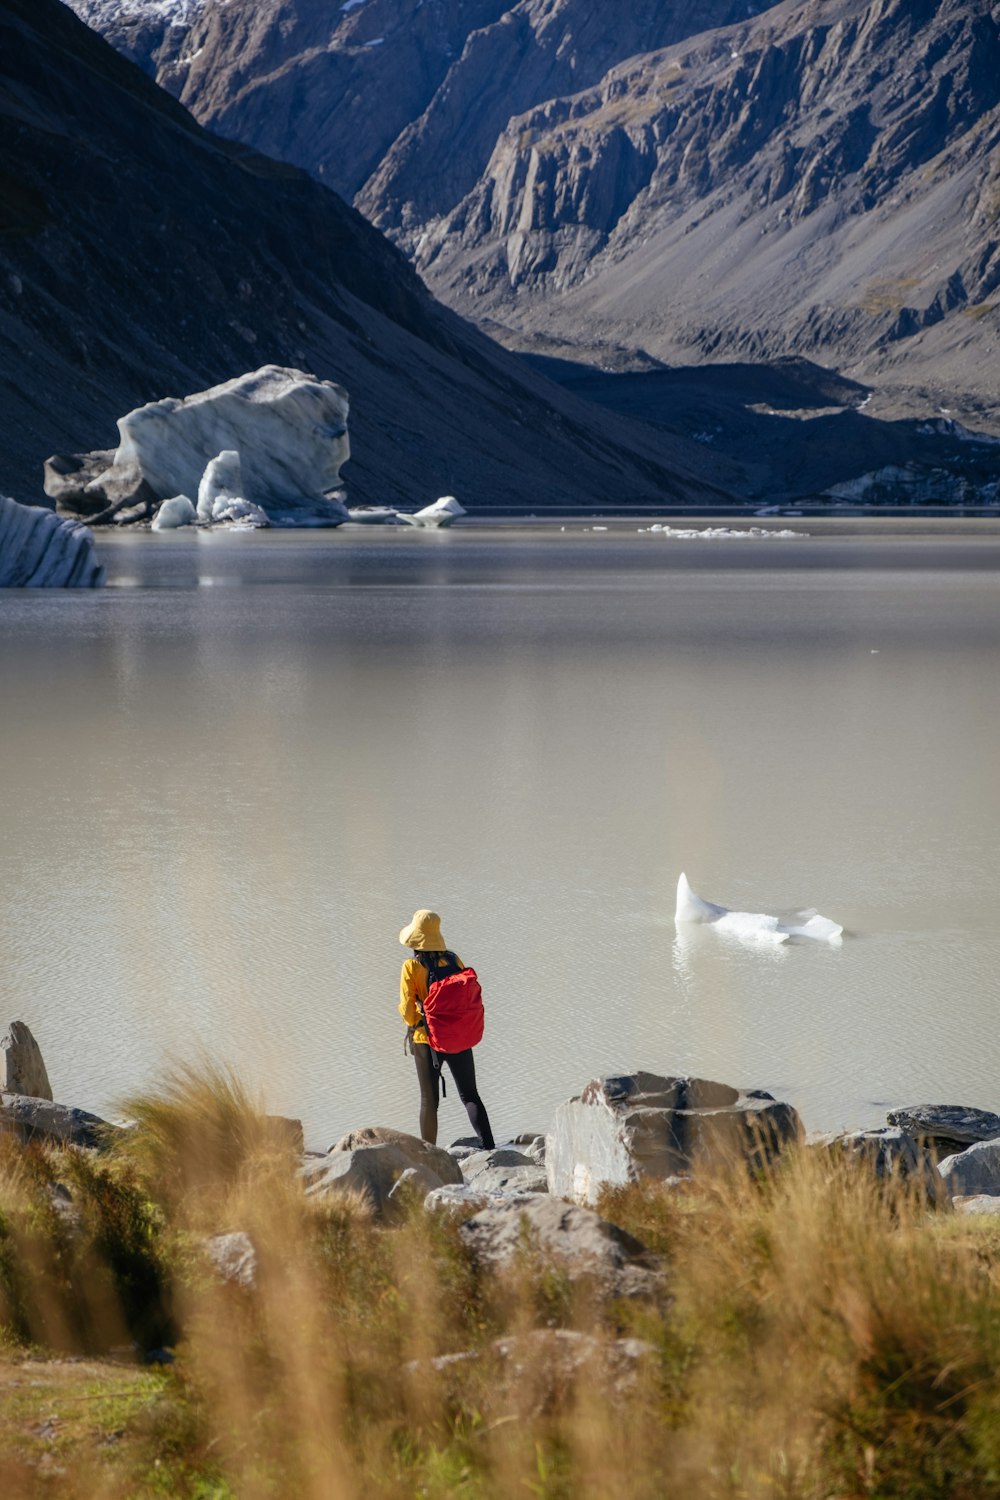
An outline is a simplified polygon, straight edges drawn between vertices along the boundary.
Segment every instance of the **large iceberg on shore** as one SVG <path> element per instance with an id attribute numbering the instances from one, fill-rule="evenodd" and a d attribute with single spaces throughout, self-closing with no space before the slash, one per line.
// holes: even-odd
<path id="1" fill-rule="evenodd" d="M 52 511 L 41 507 L 23 505 L 8 497 L 0 496 L 0 587 L 100 587 L 105 581 L 105 571 L 96 558 L 91 531 L 74 520 L 56 516 Z"/>
<path id="2" fill-rule="evenodd" d="M 339 487 L 341 467 L 351 455 L 347 430 L 349 398 L 342 386 L 292 369 L 271 365 L 182 399 L 170 397 L 133 410 L 118 421 L 120 440 L 111 469 L 138 475 L 160 498 L 199 494 L 207 469 L 223 454 L 238 453 L 239 497 L 272 519 L 291 524 L 337 524 L 347 518 L 346 508 L 328 493 Z M 199 516 L 206 517 L 199 495 Z"/>

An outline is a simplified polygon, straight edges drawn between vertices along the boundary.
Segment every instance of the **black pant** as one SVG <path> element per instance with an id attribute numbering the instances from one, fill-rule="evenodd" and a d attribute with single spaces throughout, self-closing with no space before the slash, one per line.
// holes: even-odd
<path id="1" fill-rule="evenodd" d="M 447 1063 L 461 1099 L 465 1106 L 473 1129 L 485 1149 L 493 1149 L 495 1144 L 487 1112 L 477 1090 L 473 1053 L 471 1049 L 455 1054 L 435 1054 L 429 1045 L 417 1043 L 413 1048 L 421 1094 L 420 1117 L 421 1138 L 431 1144 L 436 1144 L 441 1062 Z"/>

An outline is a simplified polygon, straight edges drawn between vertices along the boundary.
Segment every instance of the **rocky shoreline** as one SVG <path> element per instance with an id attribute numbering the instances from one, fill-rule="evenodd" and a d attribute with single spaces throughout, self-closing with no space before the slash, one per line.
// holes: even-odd
<path id="1" fill-rule="evenodd" d="M 440 1148 L 392 1127 L 370 1126 L 349 1132 L 324 1152 L 305 1150 L 301 1122 L 278 1116 L 264 1116 L 265 1133 L 275 1148 L 292 1153 L 306 1197 L 345 1194 L 366 1202 L 376 1221 L 389 1227 L 414 1205 L 461 1218 L 460 1236 L 474 1259 L 491 1268 L 510 1263 L 527 1232 L 539 1248 L 576 1272 L 597 1278 L 611 1296 L 642 1295 L 658 1268 L 644 1246 L 595 1211 L 602 1190 L 650 1179 L 680 1193 L 697 1193 L 699 1178 L 734 1164 L 759 1174 L 795 1145 L 865 1162 L 877 1179 L 909 1182 L 937 1209 L 1000 1214 L 1000 1115 L 963 1106 L 923 1104 L 892 1110 L 884 1127 L 840 1134 L 807 1135 L 795 1109 L 760 1090 L 742 1091 L 721 1083 L 640 1072 L 591 1080 L 579 1094 L 559 1107 L 548 1132 L 524 1132 L 488 1151 L 471 1138 Z M 131 1129 L 54 1100 L 40 1049 L 24 1022 L 13 1022 L 0 1042 L 0 1133 L 88 1152 L 106 1150 Z M 251 1239 L 239 1230 L 207 1240 L 204 1250 L 221 1279 L 252 1286 L 257 1256 Z M 66 1189 L 63 1211 L 72 1213 L 72 1196 Z"/>

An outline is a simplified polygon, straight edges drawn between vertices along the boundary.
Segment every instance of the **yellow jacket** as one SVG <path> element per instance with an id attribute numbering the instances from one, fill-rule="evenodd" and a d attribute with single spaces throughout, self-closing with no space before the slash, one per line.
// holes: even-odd
<path id="1" fill-rule="evenodd" d="M 427 969 L 421 961 L 411 957 L 403 962 L 400 980 L 400 1001 L 398 1009 L 408 1027 L 416 1027 L 412 1038 L 414 1043 L 429 1044 L 426 1030 L 421 1022 L 418 1002 L 422 1005 L 427 996 Z M 458 955 L 454 955 L 460 967 L 464 967 Z"/>

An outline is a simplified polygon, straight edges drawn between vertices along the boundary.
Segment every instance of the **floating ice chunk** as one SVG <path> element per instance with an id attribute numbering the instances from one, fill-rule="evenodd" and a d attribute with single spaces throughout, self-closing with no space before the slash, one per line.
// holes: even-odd
<path id="1" fill-rule="evenodd" d="M 735 911 L 705 900 L 693 892 L 684 873 L 678 879 L 675 923 L 708 923 L 744 942 L 771 944 L 784 943 L 790 938 L 824 941 L 839 945 L 843 932 L 843 927 L 811 909 L 800 911 L 785 919 L 770 914 Z"/>
<path id="2" fill-rule="evenodd" d="M 0 588 L 25 587 L 100 587 L 105 581 L 105 571 L 95 556 L 92 533 L 74 520 L 61 517 L 44 507 L 23 505 L 11 498 L 0 496 Z"/>
<path id="3" fill-rule="evenodd" d="M 695 528 L 677 528 L 666 525 L 655 524 L 648 529 L 674 540 L 760 539 L 783 539 L 807 536 L 809 534 L 788 529 L 773 530 L 768 528 L 754 526 L 737 528 L 714 526 Z"/>
<path id="4" fill-rule="evenodd" d="M 207 465 L 223 451 L 239 453 L 240 481 L 230 493 L 264 508 L 266 514 L 287 524 L 338 524 L 347 518 L 346 508 L 331 493 L 338 488 L 340 469 L 350 455 L 347 425 L 349 404 L 347 392 L 338 385 L 292 369 L 270 365 L 184 399 L 167 398 L 136 409 L 119 420 L 120 443 L 112 467 L 118 471 L 136 469 L 158 497 L 199 493 L 199 518 L 212 519 L 201 504 L 201 484 Z"/>
<path id="5" fill-rule="evenodd" d="M 243 486 L 239 451 L 228 449 L 217 454 L 206 466 L 199 484 L 197 512 L 199 520 L 209 522 L 216 519 L 215 510 L 217 501 L 231 501 L 243 497 Z"/>
<path id="6" fill-rule="evenodd" d="M 454 496 L 444 496 L 414 514 L 398 513 L 399 519 L 414 527 L 439 529 L 450 526 L 457 517 L 467 514 L 465 510 Z"/>
<path id="7" fill-rule="evenodd" d="M 151 524 L 151 529 L 156 532 L 175 529 L 194 524 L 197 519 L 197 511 L 191 499 L 185 495 L 178 495 L 167 499 L 162 502 Z"/>

